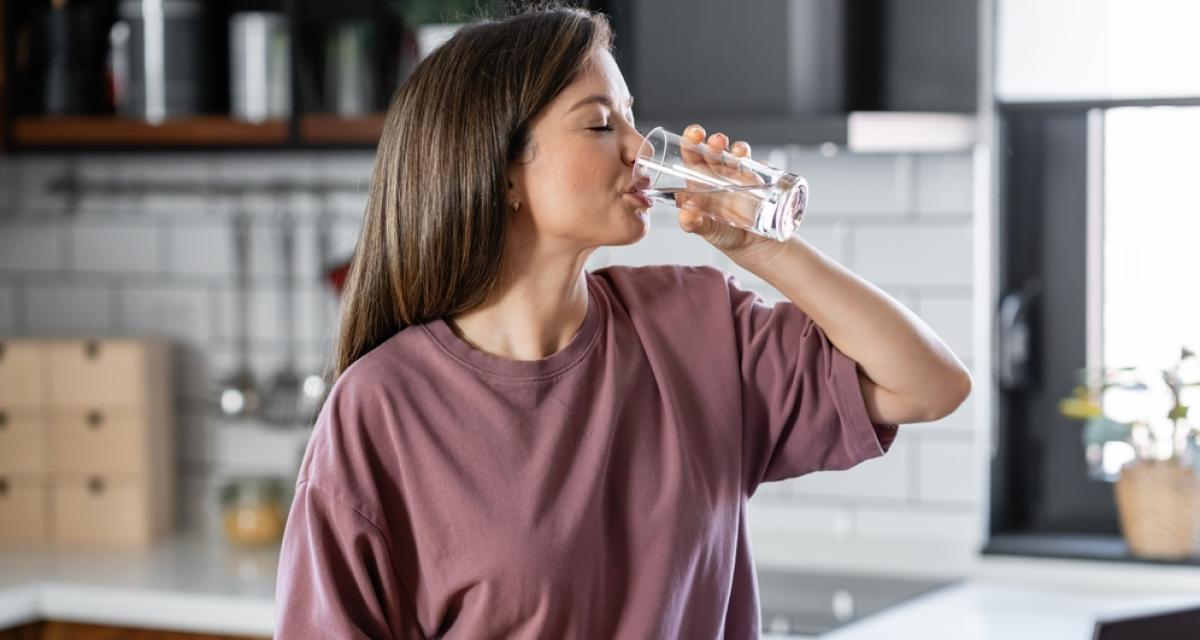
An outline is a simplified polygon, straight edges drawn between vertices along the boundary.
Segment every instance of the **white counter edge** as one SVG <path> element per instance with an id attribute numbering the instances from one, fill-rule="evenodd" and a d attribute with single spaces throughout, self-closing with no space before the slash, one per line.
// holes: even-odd
<path id="1" fill-rule="evenodd" d="M 45 582 L 0 589 L 0 629 L 6 629 L 42 620 L 50 620 L 188 632 L 270 637 L 274 629 L 274 602 L 259 598 L 220 596 L 191 593 L 179 593 L 105 586 Z"/>

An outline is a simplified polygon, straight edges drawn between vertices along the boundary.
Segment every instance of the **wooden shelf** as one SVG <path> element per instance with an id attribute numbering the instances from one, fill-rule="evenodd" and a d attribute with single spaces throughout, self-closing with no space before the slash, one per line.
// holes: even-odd
<path id="1" fill-rule="evenodd" d="M 300 118 L 300 137 L 302 142 L 320 144 L 376 144 L 382 132 L 385 117 L 385 113 L 377 113 L 357 118 L 344 118 L 329 114 L 307 114 Z"/>
<path id="2" fill-rule="evenodd" d="M 273 146 L 286 144 L 289 139 L 289 123 L 285 121 L 273 121 L 257 124 L 239 121 L 223 116 L 200 116 L 167 120 L 158 125 L 136 120 L 107 116 L 68 116 L 64 117 L 20 117 L 14 123 L 14 143 L 19 147 L 154 146 L 186 147 L 191 146 Z"/>

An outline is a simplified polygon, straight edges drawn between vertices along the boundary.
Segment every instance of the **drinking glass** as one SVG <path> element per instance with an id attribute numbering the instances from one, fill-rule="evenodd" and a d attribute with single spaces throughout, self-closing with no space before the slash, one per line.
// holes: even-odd
<path id="1" fill-rule="evenodd" d="M 658 126 L 647 134 L 634 164 L 634 180 L 641 192 L 651 200 L 681 208 L 685 206 L 717 220 L 780 241 L 790 237 L 803 218 L 808 198 L 808 184 L 801 176 L 774 168 L 764 163 L 717 149 L 704 142 L 698 143 Z"/>

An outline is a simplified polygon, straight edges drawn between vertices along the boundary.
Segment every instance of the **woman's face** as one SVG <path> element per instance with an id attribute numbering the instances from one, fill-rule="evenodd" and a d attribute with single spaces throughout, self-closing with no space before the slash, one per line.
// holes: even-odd
<path id="1" fill-rule="evenodd" d="M 598 246 L 631 244 L 644 237 L 650 225 L 644 200 L 627 192 L 633 185 L 632 163 L 644 139 L 634 128 L 631 97 L 616 63 L 607 51 L 593 55 L 574 81 L 532 120 L 529 150 L 521 161 L 512 166 L 509 176 L 510 188 L 509 199 L 521 203 L 513 222 L 522 233 L 532 233 L 538 247 L 549 245 L 565 248 L 587 250 Z"/>

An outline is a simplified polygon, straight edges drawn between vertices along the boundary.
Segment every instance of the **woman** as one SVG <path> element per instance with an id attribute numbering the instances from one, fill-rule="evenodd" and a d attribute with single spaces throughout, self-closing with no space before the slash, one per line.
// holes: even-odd
<path id="1" fill-rule="evenodd" d="M 900 423 L 938 419 L 959 405 L 970 389 L 970 375 L 934 334 L 900 305 L 797 238 L 779 244 L 683 210 L 678 222 L 787 295 L 791 302 L 769 307 L 722 271 L 707 267 L 612 267 L 587 273 L 584 264 L 596 247 L 637 243 L 649 229 L 644 199 L 632 194 L 632 163 L 644 138 L 634 128 L 629 92 L 611 54 L 611 36 L 605 17 L 574 9 L 546 9 L 466 27 L 424 61 L 394 96 L 379 147 L 366 216 L 345 294 L 332 388 L 307 449 L 285 535 L 278 580 L 279 638 L 750 638 L 759 635 L 758 598 L 745 520 L 747 501 L 759 484 L 823 469 L 843 469 L 887 451 Z M 686 134 L 703 141 L 705 131 L 693 125 Z M 727 138 L 715 133 L 708 142 L 726 148 Z M 749 156 L 749 146 L 738 142 L 732 152 Z"/>

